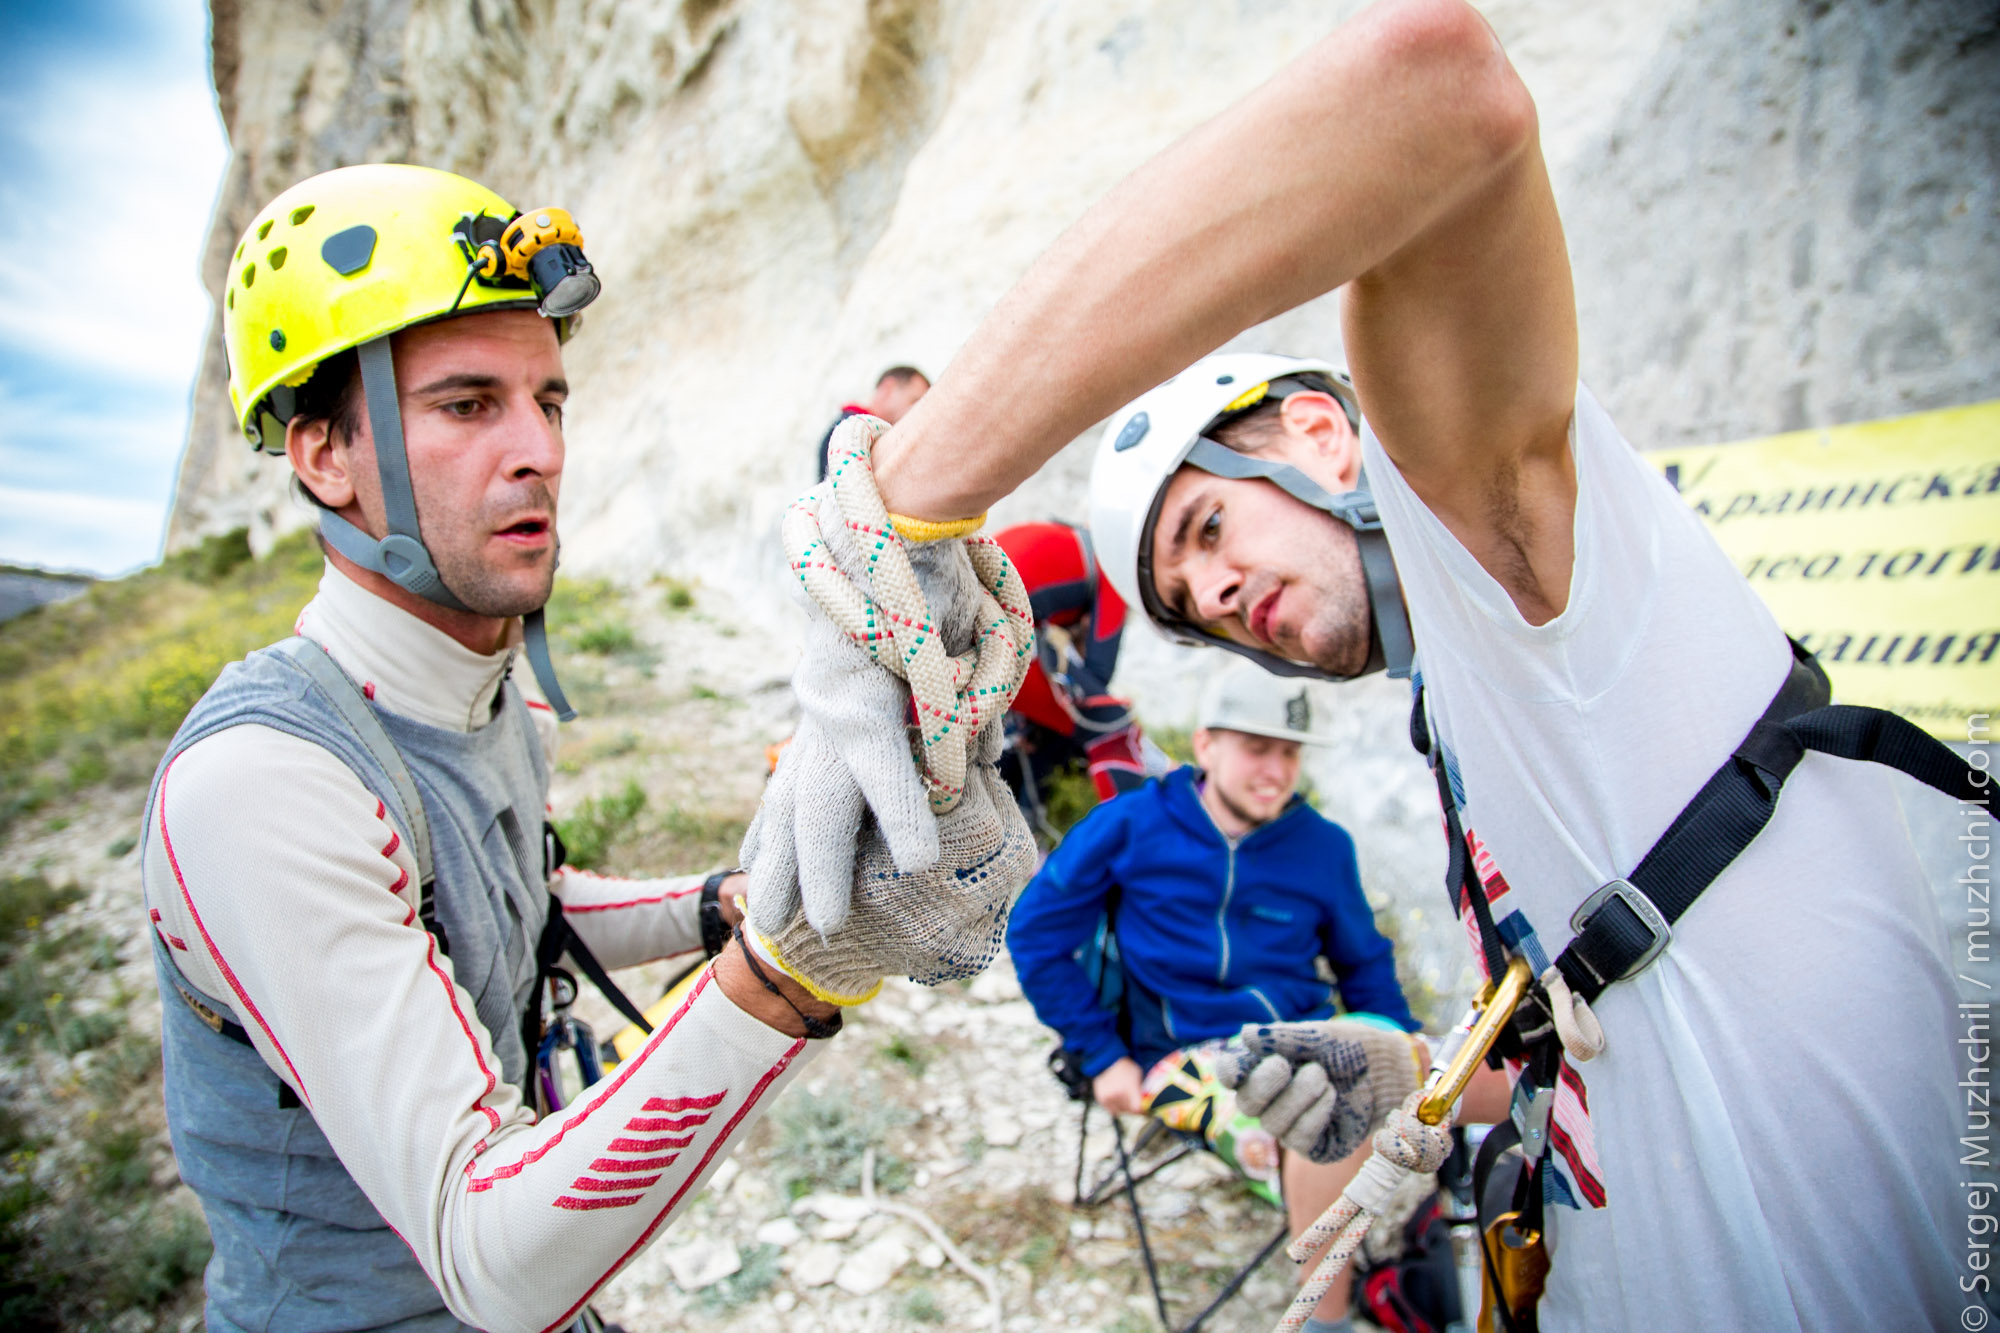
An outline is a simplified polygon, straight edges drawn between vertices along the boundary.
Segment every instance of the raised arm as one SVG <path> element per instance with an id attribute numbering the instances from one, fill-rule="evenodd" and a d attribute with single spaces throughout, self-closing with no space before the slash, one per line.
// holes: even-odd
<path id="1" fill-rule="evenodd" d="M 945 376 L 877 448 L 883 493 L 892 511 L 937 519 L 978 513 L 1012 489 L 1080 431 L 1249 326 L 1351 281 L 1347 348 L 1365 413 L 1423 498 L 1448 517 L 1526 455 L 1565 457 L 1564 432 L 1575 384 L 1575 320 L 1566 256 L 1537 140 L 1534 104 L 1483 18 L 1459 0 L 1390 0 L 1357 16 L 1227 112 L 1189 134 L 1109 192 L 1046 252 L 973 334 Z"/>

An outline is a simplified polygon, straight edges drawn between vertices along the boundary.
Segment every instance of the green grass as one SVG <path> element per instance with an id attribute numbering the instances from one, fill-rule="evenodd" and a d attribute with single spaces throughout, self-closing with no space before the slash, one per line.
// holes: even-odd
<path id="1" fill-rule="evenodd" d="M 905 1034 L 895 1033 L 883 1042 L 879 1049 L 886 1058 L 904 1068 L 912 1078 L 921 1078 L 930 1063 L 930 1053 L 922 1044 L 914 1041 Z"/>
<path id="2" fill-rule="evenodd" d="M 947 1313 L 932 1291 L 927 1288 L 918 1288 L 910 1293 L 903 1303 L 903 1317 L 916 1322 L 930 1324 L 943 1323 L 947 1317 Z"/>
<path id="3" fill-rule="evenodd" d="M 775 1164 L 776 1182 L 783 1197 L 794 1200 L 819 1191 L 856 1192 L 860 1187 L 860 1167 L 865 1149 L 876 1147 L 875 1184 L 886 1193 L 907 1189 L 913 1174 L 906 1160 L 882 1147 L 891 1134 L 916 1120 L 909 1110 L 887 1104 L 871 1081 L 852 1088 L 828 1089 L 816 1095 L 799 1090 L 779 1101 L 769 1117 L 775 1134 L 771 1159 Z"/>
<path id="4" fill-rule="evenodd" d="M 1154 742 L 1175 764 L 1193 764 L 1192 733 L 1189 729 L 1168 727 L 1156 728 L 1148 724 L 1145 728 L 1145 736 Z"/>
<path id="5" fill-rule="evenodd" d="M 627 620 L 625 596 L 617 586 L 605 578 L 577 579 L 558 578 L 546 611 L 550 633 L 559 647 L 573 653 L 630 659 L 645 657 L 645 650 Z"/>
<path id="6" fill-rule="evenodd" d="M 205 1225 L 189 1199 L 156 1191 L 152 1183 L 154 1139 L 142 1105 L 158 1102 L 158 1040 L 131 1032 L 124 1021 L 128 995 L 91 975 L 117 967 L 116 943 L 101 932 L 72 924 L 64 914 L 84 896 L 77 888 L 30 875 L 0 879 L 0 1043 L 19 1055 L 94 1051 L 88 1071 L 65 1077 L 39 1061 L 20 1068 L 63 1080 L 50 1088 L 74 1131 L 66 1142 L 13 1107 L 0 1104 L 0 1329 L 106 1328 L 115 1319 L 181 1302 L 200 1275 L 211 1251 Z M 97 1006 L 79 1005 L 73 996 L 95 995 Z"/>
<path id="7" fill-rule="evenodd" d="M 648 800 L 636 781 L 628 778 L 622 789 L 604 796 L 585 798 L 570 817 L 555 822 L 565 847 L 567 864 L 584 870 L 603 866 L 614 844 L 630 830 Z"/>
<path id="8" fill-rule="evenodd" d="M 1079 759 L 1052 774 L 1043 791 L 1045 818 L 1058 835 L 1064 835 L 1097 805 L 1096 790 L 1089 776 L 1087 765 Z"/>
<path id="9" fill-rule="evenodd" d="M 40 607 L 0 626 L 0 792 L 0 831 L 25 814 L 64 818 L 63 797 L 109 780 L 144 782 L 166 739 L 226 664 L 288 634 L 298 611 L 313 593 L 323 560 L 309 533 L 284 538 L 263 560 L 250 560 L 243 532 L 208 539 L 152 568 L 122 579 L 95 583 L 82 598 Z"/>
<path id="10" fill-rule="evenodd" d="M 654 585 L 661 589 L 661 602 L 666 610 L 677 613 L 692 610 L 696 604 L 695 590 L 688 582 L 666 575 L 657 575 L 653 580 Z"/>

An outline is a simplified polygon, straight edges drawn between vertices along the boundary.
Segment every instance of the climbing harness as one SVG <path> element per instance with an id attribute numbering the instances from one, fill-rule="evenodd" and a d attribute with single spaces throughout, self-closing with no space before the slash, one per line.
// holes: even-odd
<path id="1" fill-rule="evenodd" d="M 1486 1226 L 1482 1247 L 1488 1277 L 1481 1329 L 1529 1330 L 1549 1263 L 1542 1235 L 1543 1170 L 1554 1090 L 1564 1059 L 1584 1062 L 1604 1050 L 1605 1037 L 1589 1006 L 1607 987 L 1641 973 L 1671 945 L 1672 926 L 1771 821 L 1786 779 L 1808 751 L 1890 766 L 1961 802 L 1985 804 L 1988 781 L 1946 746 L 1899 715 L 1875 708 L 1831 704 L 1828 677 L 1809 652 L 1793 640 L 1789 675 L 1764 713 L 1627 876 L 1607 882 L 1580 904 L 1570 922 L 1576 937 L 1538 978 L 1526 958 L 1503 943 L 1473 864 L 1443 756 L 1434 744 L 1419 684 L 1411 718 L 1411 742 L 1434 768 L 1450 846 L 1447 885 L 1455 916 L 1470 910 L 1490 981 L 1458 1027 L 1441 1043 L 1428 1081 L 1376 1132 L 1373 1155 L 1339 1200 L 1290 1247 L 1299 1263 L 1333 1237 L 1332 1246 L 1279 1325 L 1281 1333 L 1298 1329 L 1347 1262 L 1391 1192 L 1406 1174 L 1435 1172 L 1449 1151 L 1448 1129 L 1467 1081 L 1495 1050 L 1526 1062 L 1514 1094 L 1509 1138 L 1481 1157 L 1489 1164 L 1517 1133 L 1523 1168 L 1510 1207 Z"/>
<path id="2" fill-rule="evenodd" d="M 981 587 L 973 647 L 956 657 L 947 653 L 898 530 L 910 520 L 891 520 L 873 477 L 871 449 L 888 425 L 873 416 L 855 415 L 838 424 L 830 444 L 830 476 L 835 511 L 861 551 L 872 596 L 844 573 L 827 553 L 822 523 L 812 492 L 792 502 L 780 532 L 792 570 L 832 623 L 886 669 L 910 684 L 920 745 L 919 766 L 931 809 L 939 815 L 954 810 L 963 794 L 970 748 L 984 726 L 1003 715 L 1023 681 L 1034 652 L 1034 625 L 1026 588 L 1006 554 L 990 537 L 965 536 L 964 544 Z"/>

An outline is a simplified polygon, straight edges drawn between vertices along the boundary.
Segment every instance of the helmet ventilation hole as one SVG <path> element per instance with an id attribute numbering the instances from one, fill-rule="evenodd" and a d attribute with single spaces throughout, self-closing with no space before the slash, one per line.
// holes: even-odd
<path id="1" fill-rule="evenodd" d="M 276 271 L 283 267 L 288 254 L 286 247 L 281 246 L 273 249 L 267 256 L 267 262 L 270 269 Z"/>
<path id="2" fill-rule="evenodd" d="M 253 286 L 256 272 L 256 267 L 254 262 L 245 266 L 242 275 L 242 283 L 247 288 Z"/>
<path id="3" fill-rule="evenodd" d="M 262 240 L 266 238 L 273 225 L 273 219 L 266 219 L 259 227 L 257 233 L 257 239 Z"/>
<path id="4" fill-rule="evenodd" d="M 226 295 L 226 307 L 233 310 L 234 300 L 234 289 L 232 288 L 227 290 Z"/>
<path id="5" fill-rule="evenodd" d="M 310 204 L 294 209 L 290 215 L 290 224 L 295 227 L 304 223 L 314 212 L 315 206 Z"/>

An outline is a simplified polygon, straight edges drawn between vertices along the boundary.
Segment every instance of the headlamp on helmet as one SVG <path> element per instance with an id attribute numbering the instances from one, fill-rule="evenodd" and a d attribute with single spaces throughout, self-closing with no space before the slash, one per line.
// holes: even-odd
<path id="1" fill-rule="evenodd" d="M 474 280 L 487 287 L 533 290 L 541 315 L 557 319 L 571 318 L 596 298 L 602 286 L 582 251 L 583 237 L 571 214 L 560 208 L 551 207 L 526 211 L 505 220 L 482 213 L 462 218 L 452 235 L 468 258 L 467 289 Z"/>

